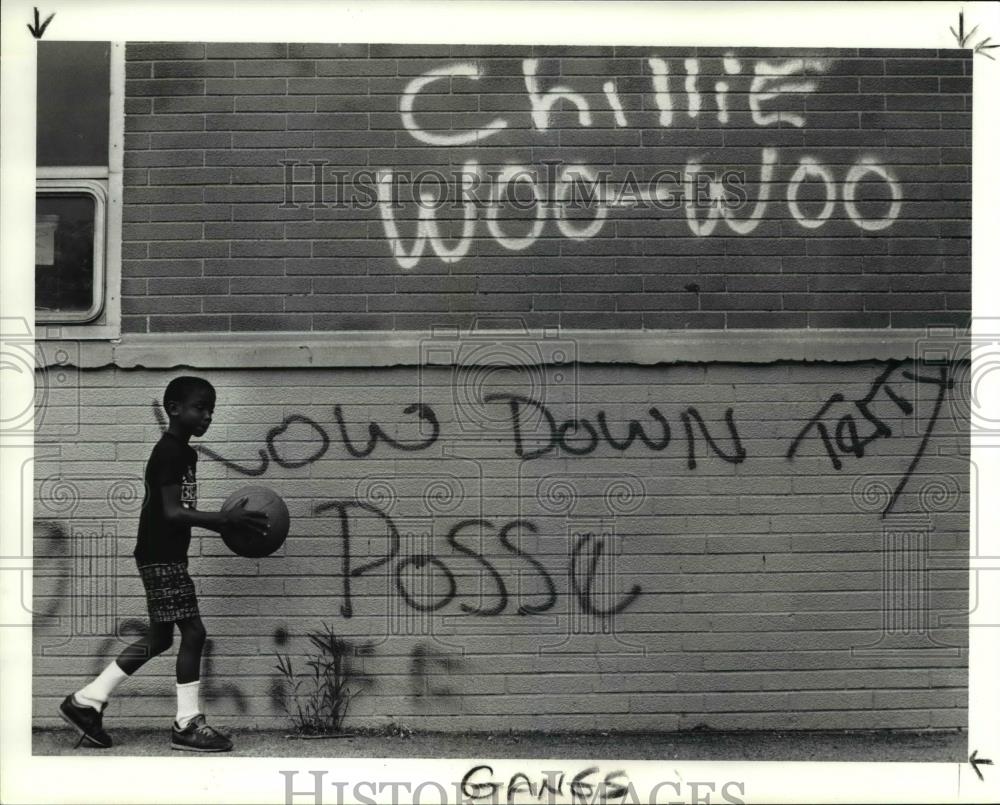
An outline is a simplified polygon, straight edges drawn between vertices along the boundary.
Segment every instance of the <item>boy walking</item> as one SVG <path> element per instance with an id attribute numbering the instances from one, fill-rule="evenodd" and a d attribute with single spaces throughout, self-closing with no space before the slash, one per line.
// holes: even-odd
<path id="1" fill-rule="evenodd" d="M 245 510 L 245 501 L 230 511 L 217 513 L 197 511 L 196 452 L 188 443 L 191 436 L 202 436 L 211 424 L 216 398 L 215 389 L 206 379 L 185 376 L 169 382 L 162 401 L 170 424 L 154 448 L 145 469 L 145 494 L 134 555 L 145 591 L 150 623 L 147 635 L 129 646 L 95 679 L 60 703 L 59 714 L 81 734 L 80 742 L 107 749 L 113 744 L 102 725 L 103 712 L 114 689 L 152 658 L 172 646 L 175 623 L 181 635 L 176 664 L 177 714 L 172 730 L 171 749 L 202 752 L 221 752 L 233 749 L 230 739 L 207 724 L 199 706 L 200 663 L 207 632 L 201 620 L 194 586 L 186 567 L 192 525 L 220 532 L 231 527 L 267 533 L 267 514 Z"/>

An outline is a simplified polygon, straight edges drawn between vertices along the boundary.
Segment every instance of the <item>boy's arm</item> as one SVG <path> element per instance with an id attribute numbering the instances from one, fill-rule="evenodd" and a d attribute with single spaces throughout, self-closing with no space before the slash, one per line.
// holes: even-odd
<path id="1" fill-rule="evenodd" d="M 181 488 L 179 484 L 162 486 L 162 506 L 165 520 L 169 523 L 175 523 L 209 529 L 220 533 L 229 527 L 246 528 L 260 534 L 266 534 L 268 530 L 268 519 L 266 513 L 259 511 L 249 511 L 245 509 L 246 499 L 242 500 L 237 506 L 226 511 L 216 512 L 208 512 L 184 507 L 181 503 Z"/>

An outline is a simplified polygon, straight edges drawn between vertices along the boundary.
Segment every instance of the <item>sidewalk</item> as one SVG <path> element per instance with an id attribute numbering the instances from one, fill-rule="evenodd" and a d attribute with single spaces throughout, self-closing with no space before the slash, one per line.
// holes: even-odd
<path id="1" fill-rule="evenodd" d="M 263 757 L 422 757 L 505 758 L 682 759 L 689 760 L 966 762 L 968 755 L 965 731 L 908 732 L 898 731 L 830 732 L 786 731 L 782 732 L 596 733 L 592 734 L 500 733 L 468 733 L 348 734 L 338 738 L 292 739 L 282 732 L 230 730 L 235 747 L 231 755 Z M 78 736 L 68 728 L 33 731 L 33 755 L 166 756 L 183 754 L 169 749 L 169 730 L 112 729 L 113 749 L 73 748 Z"/>

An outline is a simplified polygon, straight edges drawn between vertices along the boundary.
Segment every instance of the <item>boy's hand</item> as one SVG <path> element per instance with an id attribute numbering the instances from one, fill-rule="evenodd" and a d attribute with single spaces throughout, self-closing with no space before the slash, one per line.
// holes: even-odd
<path id="1" fill-rule="evenodd" d="M 260 535 L 265 535 L 269 532 L 268 516 L 265 511 L 249 510 L 245 508 L 249 498 L 244 497 L 232 508 L 225 511 L 226 518 L 228 527 L 247 530 Z"/>

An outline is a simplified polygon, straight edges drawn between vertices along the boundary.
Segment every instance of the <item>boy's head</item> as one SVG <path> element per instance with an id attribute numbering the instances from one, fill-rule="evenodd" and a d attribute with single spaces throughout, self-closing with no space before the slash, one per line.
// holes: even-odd
<path id="1" fill-rule="evenodd" d="M 211 383 L 202 378 L 191 376 L 182 376 L 173 379 L 168 385 L 164 393 L 163 404 L 170 421 L 170 426 L 187 434 L 201 436 L 206 432 L 211 422 L 216 400 L 215 390 Z"/>

